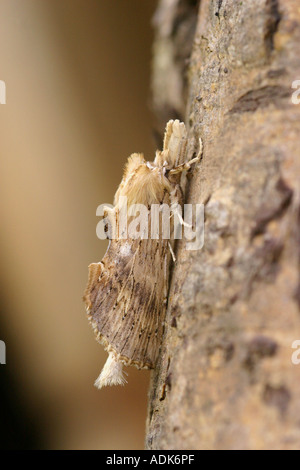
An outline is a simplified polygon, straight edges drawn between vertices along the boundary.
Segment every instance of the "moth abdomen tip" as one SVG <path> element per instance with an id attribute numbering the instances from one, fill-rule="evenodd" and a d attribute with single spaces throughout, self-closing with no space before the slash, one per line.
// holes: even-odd
<path id="1" fill-rule="evenodd" d="M 99 376 L 96 380 L 94 384 L 98 389 L 100 389 L 105 386 L 120 385 L 124 385 L 128 382 L 124 376 L 124 374 L 128 375 L 123 370 L 123 363 L 116 358 L 114 354 L 110 352 L 107 360 Z"/>

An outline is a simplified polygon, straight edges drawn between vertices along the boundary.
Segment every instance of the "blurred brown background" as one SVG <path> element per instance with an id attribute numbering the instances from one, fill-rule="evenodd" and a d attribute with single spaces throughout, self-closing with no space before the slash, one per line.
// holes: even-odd
<path id="1" fill-rule="evenodd" d="M 96 239 L 96 207 L 102 203 L 111 203 L 122 174 L 122 168 L 129 154 L 140 150 L 151 157 L 155 147 L 151 133 L 151 114 L 148 104 L 150 100 L 151 20 L 156 4 L 156 0 L 42 0 L 2 0 L 0 4 L 0 42 L 1 60 L 0 79 L 5 81 L 7 90 L 6 105 L 0 105 L 1 159 L 0 175 L 1 235 L 1 302 L 0 339 L 6 342 L 8 364 L 0 366 L 1 427 L 1 446 L 21 448 L 92 449 L 143 449 L 149 372 L 128 368 L 128 385 L 99 391 L 93 386 L 107 355 L 96 341 L 86 318 L 82 297 L 87 277 L 88 263 L 100 261 L 108 243 Z"/>

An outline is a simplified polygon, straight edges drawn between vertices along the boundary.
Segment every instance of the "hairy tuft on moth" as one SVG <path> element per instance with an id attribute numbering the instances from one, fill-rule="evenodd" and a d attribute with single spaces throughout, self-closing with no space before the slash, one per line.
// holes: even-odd
<path id="1" fill-rule="evenodd" d="M 124 376 L 126 374 L 123 370 L 123 366 L 122 362 L 118 361 L 114 354 L 115 353 L 110 352 L 107 360 L 99 376 L 95 382 L 95 386 L 100 390 L 103 386 L 112 385 L 123 385 L 127 382 Z"/>
<path id="2" fill-rule="evenodd" d="M 147 228 L 152 225 L 153 214 L 149 209 L 154 205 L 170 207 L 173 215 L 178 207 L 182 207 L 184 200 L 184 172 L 200 159 L 202 151 L 202 142 L 200 138 L 198 157 L 186 161 L 187 133 L 184 123 L 173 119 L 167 123 L 162 151 L 156 151 L 154 162 L 147 162 L 142 154 L 133 154 L 129 157 L 124 171 L 123 178 L 115 195 L 113 208 L 106 207 L 106 217 L 115 229 L 107 250 L 101 262 L 89 264 L 88 281 L 84 296 L 88 318 L 94 330 L 97 339 L 109 354 L 108 358 L 95 384 L 99 389 L 108 385 L 122 385 L 126 383 L 122 365 L 133 365 L 140 369 L 151 369 L 155 366 L 163 334 L 169 282 L 169 270 L 171 259 L 175 261 L 174 240 L 166 238 L 160 225 L 155 238 L 147 233 L 140 231 L 137 236 L 130 237 L 130 223 L 134 220 L 129 208 L 142 205 L 146 207 Z M 121 226 L 121 212 L 126 209 L 126 227 L 129 226 L 129 233 L 125 234 Z M 178 220 L 185 225 L 180 213 L 178 213 Z"/>

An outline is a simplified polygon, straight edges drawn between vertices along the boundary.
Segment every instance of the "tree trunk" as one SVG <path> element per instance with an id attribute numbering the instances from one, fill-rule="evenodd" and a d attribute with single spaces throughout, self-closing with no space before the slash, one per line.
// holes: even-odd
<path id="1" fill-rule="evenodd" d="M 155 109 L 161 123 L 172 116 L 165 116 L 165 109 L 179 116 L 184 112 L 189 131 L 191 154 L 196 140 L 202 136 L 204 148 L 203 159 L 192 173 L 186 203 L 205 203 L 205 246 L 199 251 L 187 251 L 183 240 L 179 244 L 172 276 L 164 338 L 157 367 L 153 373 L 149 396 L 146 443 L 147 449 L 300 449 L 300 364 L 292 363 L 292 344 L 300 338 L 300 104 L 292 103 L 292 83 L 300 77 L 300 11 L 298 0 L 202 0 L 199 7 L 191 0 L 161 0 L 155 19 L 156 29 L 153 88 Z M 165 92 L 169 79 L 180 95 L 175 97 Z M 188 38 L 195 25 L 195 33 L 189 49 Z M 184 78 L 186 67 L 188 80 Z"/>

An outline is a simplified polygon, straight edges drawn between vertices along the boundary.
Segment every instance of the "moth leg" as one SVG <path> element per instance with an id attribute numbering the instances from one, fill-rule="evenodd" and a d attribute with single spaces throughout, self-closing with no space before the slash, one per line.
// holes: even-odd
<path id="1" fill-rule="evenodd" d="M 192 228 L 192 225 L 184 221 L 181 214 L 181 210 L 179 210 L 179 206 L 180 207 L 177 203 L 174 203 L 174 205 L 171 205 L 172 214 L 170 215 L 174 217 L 176 215 L 178 218 L 180 225 L 190 228 Z"/>
<path id="2" fill-rule="evenodd" d="M 99 376 L 96 380 L 94 385 L 100 390 L 103 386 L 114 385 L 123 385 L 127 382 L 123 374 L 125 373 L 127 375 L 123 370 L 123 363 L 117 360 L 114 353 L 110 352 L 107 360 Z"/>
<path id="3" fill-rule="evenodd" d="M 167 305 L 168 291 L 168 258 L 169 257 L 165 256 L 164 263 L 164 298 L 163 302 L 165 306 Z"/>
<path id="4" fill-rule="evenodd" d="M 174 189 L 170 194 L 171 206 L 171 216 L 177 216 L 179 221 L 180 225 L 185 226 L 192 229 L 192 225 L 189 224 L 183 220 L 181 210 L 181 206 L 180 202 L 181 202 L 183 197 L 181 191 L 180 185 L 176 185 Z"/>
<path id="5" fill-rule="evenodd" d="M 174 264 L 176 261 L 176 257 L 171 245 L 169 241 L 168 244 L 169 248 Z"/>
<path id="6" fill-rule="evenodd" d="M 174 168 L 170 170 L 169 174 L 176 174 L 182 172 L 186 170 L 189 170 L 192 165 L 200 160 L 202 154 L 203 148 L 202 140 L 203 139 L 199 138 L 199 151 L 197 157 L 194 158 L 190 160 L 189 161 L 177 166 Z"/>

